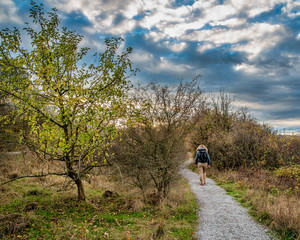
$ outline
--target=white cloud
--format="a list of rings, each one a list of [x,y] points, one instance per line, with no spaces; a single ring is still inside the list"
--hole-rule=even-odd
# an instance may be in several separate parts
[[[147,37],[155,42],[157,42],[167,37],[175,38],[181,41],[199,41],[211,42],[215,46],[219,46],[220,44],[229,43],[233,44],[245,40],[249,41],[248,45],[240,46],[236,46],[235,50],[242,50],[247,52],[254,58],[263,50],[271,47],[279,41],[282,37],[283,26],[266,23],[246,24],[247,18],[236,17],[242,10],[249,16],[253,16],[272,9],[278,3],[283,0],[271,0],[266,2],[258,0],[250,1],[231,0],[225,1],[225,5],[215,5],[216,1],[202,1],[201,4],[197,1],[191,6],[185,6],[175,9],[167,9],[163,6],[159,6],[155,11],[144,18],[139,24],[148,29],[155,27],[155,33],[150,33]],[[190,16],[191,11],[199,9],[201,13],[201,17],[195,19]],[[205,30],[198,30],[207,24],[214,26],[224,26],[227,28],[216,28]],[[203,46],[198,48],[199,51],[203,51],[211,46]],[[187,35],[187,31],[192,31]]]
[[[52,4],[65,11],[81,10],[94,25],[86,30],[91,31],[105,32],[115,34],[124,34],[131,31],[138,25],[149,30],[153,28],[156,29],[145,36],[150,40],[157,42],[169,37],[177,39],[181,42],[188,41],[204,41],[213,42],[215,46],[224,43],[234,43],[251,38],[250,44],[251,50],[247,51],[251,54],[256,55],[266,46],[257,47],[257,39],[261,39],[264,35],[275,31],[279,26],[268,24],[249,25],[242,29],[238,29],[246,22],[246,18],[235,17],[242,11],[250,16],[254,16],[264,11],[272,9],[275,5],[284,0],[270,0],[266,1],[256,0],[247,1],[235,0],[225,0],[223,5],[218,5],[216,0],[209,0],[197,1],[191,6],[182,6],[175,8],[171,8],[169,0],[135,0],[113,1],[63,0],[48,0]],[[217,29],[198,31],[207,24],[214,26],[220,25],[228,27],[230,29]],[[125,18],[116,25],[114,23],[115,18],[119,13]],[[144,14],[145,17],[138,21],[131,18],[139,14]],[[197,18],[192,16],[192,12],[196,10],[200,11],[201,15]],[[181,49],[182,46],[170,46],[173,50]],[[190,30],[195,32],[189,34],[185,34]],[[290,2],[289,5],[295,5],[295,3]],[[106,16],[104,18],[100,17],[102,15]],[[203,51],[200,47],[198,51]]]
[[[251,17],[255,16],[265,11],[271,10],[277,4],[284,0],[271,0],[267,1],[255,0],[248,1],[234,0],[225,0],[223,5],[218,5],[216,0],[209,0],[197,1],[191,6],[183,6],[171,9],[169,0],[151,0],[153,1],[141,0],[107,1],[69,0],[47,0],[65,11],[70,11],[80,9],[94,25],[85,30],[91,33],[96,31],[122,35],[133,30],[138,25],[151,31],[145,35],[147,41],[160,42],[160,47],[166,47],[175,52],[179,52],[184,51],[187,45],[187,41],[202,42],[197,46],[197,51],[202,52],[219,46],[223,44],[233,44],[232,50],[235,51],[247,52],[249,62],[264,52],[276,45],[282,38],[285,32],[283,25],[276,25],[268,23],[246,23],[247,19],[242,17],[237,17],[242,12]],[[255,66],[244,64],[236,66],[236,71],[243,71],[249,73],[256,73],[260,71]],[[298,4],[289,0],[286,9],[292,9]],[[138,21],[131,18],[139,14],[144,14],[145,17]],[[114,22],[115,18],[119,13],[123,16],[117,25]],[[198,10],[201,14],[198,18],[191,15],[194,10]],[[199,30],[207,24],[211,25],[213,29]],[[171,38],[176,39],[176,44],[169,40]],[[220,28],[215,26],[225,26],[225,28]],[[300,33],[296,38],[300,40]],[[240,44],[241,40],[245,43]]]
[[[130,4],[127,5],[127,8],[122,9],[121,11],[124,15],[125,16],[129,19],[130,19],[135,16],[140,12],[142,11],[143,7],[142,3],[139,1],[131,1]]]
[[[174,52],[182,52],[186,47],[188,45],[184,42],[178,43],[171,43],[167,41],[165,43],[168,48],[169,46],[169,50],[170,49]]]
[[[160,60],[161,61],[153,66],[155,68],[151,69],[151,70],[157,73],[162,72],[171,72],[176,75],[181,75],[187,71],[189,71],[193,68],[192,67],[186,64],[179,64],[173,63],[166,58],[165,57],[161,57]]]
[[[245,28],[241,29],[227,29],[217,28],[206,30],[196,31],[189,35],[184,37],[185,39],[195,41],[210,41],[216,44],[233,43],[237,43],[244,40],[249,40],[253,41],[256,39],[264,39],[271,36],[278,31],[284,29],[279,25],[273,25],[266,23],[256,23],[254,24],[245,26]]]
[[[300,2],[298,1],[290,0],[286,0],[286,4],[284,8],[283,7],[283,12],[287,14],[289,17],[294,18],[298,16],[300,16],[300,12],[298,11],[294,11],[292,10],[296,9],[300,7]]]
[[[192,6],[182,6],[178,8],[174,9],[165,8],[164,6],[159,6],[152,12],[145,17],[139,24],[141,26],[148,29],[155,27],[160,34],[158,39],[156,40],[160,40],[166,36],[177,38],[181,37],[185,35],[187,30],[195,30],[203,27],[206,23],[210,23],[212,26],[221,24],[220,20],[226,20],[227,17],[235,13],[234,7],[223,5],[214,6],[213,1],[205,1],[200,5],[198,1]],[[191,17],[191,12],[194,10],[199,10],[203,12],[202,16],[198,18]],[[242,23],[242,20],[236,20],[238,19],[229,21],[224,23],[227,24],[236,25]]]
[[[173,34],[177,34],[172,32],[186,21],[187,17],[191,10],[192,9],[188,6],[184,6],[174,9],[164,7],[159,5],[154,9],[152,9],[152,12],[148,14],[145,18],[140,21],[139,24],[142,27],[147,29],[151,29],[153,27],[158,28],[160,32],[161,31],[166,33],[168,35]],[[151,10],[149,9],[145,8],[144,10]]]
[[[150,31],[149,33],[145,35],[146,39],[149,40],[153,40],[151,41],[157,42],[165,38],[167,36],[164,33],[155,31]]]
[[[207,0],[205,1],[195,1],[195,2],[192,7],[195,9],[209,9],[215,6],[216,4],[216,0]]]
[[[51,5],[55,6],[59,9],[66,12],[70,12],[76,10],[80,10],[88,19],[93,25],[92,27],[86,29],[87,31],[92,32],[98,32],[116,34],[122,34],[131,31],[136,25],[136,21],[131,18],[137,15],[143,9],[143,5],[141,1],[137,0],[111,1],[105,1],[103,0],[99,1],[77,0],[68,0],[63,1],[59,0],[46,0],[51,3]],[[114,21],[118,15],[122,15],[125,18],[119,22],[119,24],[114,24]]]
[[[198,41],[207,41],[214,44],[199,48],[198,49],[200,52],[210,47],[212,47],[227,43],[232,44],[236,44],[232,49],[232,50],[248,52],[250,60],[256,57],[263,51],[265,51],[274,46],[282,39],[284,31],[283,27],[279,25],[273,25],[266,23],[256,23],[248,26],[242,29],[214,29],[208,30],[196,31],[190,35],[183,37],[187,40]],[[238,44],[242,41],[247,41],[247,44]]]
[[[16,23],[18,24],[23,23],[23,22],[17,14],[17,10],[18,10],[15,4],[12,0],[0,0],[0,21],[2,24],[5,23]]]
[[[198,44],[197,51],[199,52],[203,52],[210,49],[213,49],[216,45],[211,42],[205,42],[201,44]]]
[[[270,120],[266,121],[276,128],[281,128],[294,127],[296,126],[300,128],[300,118],[294,118],[290,119]]]
[[[180,37],[188,30],[196,30],[208,23],[213,26],[218,25],[224,25],[230,27],[238,26],[244,23],[246,19],[234,17],[243,11],[251,17],[257,15],[265,11],[271,10],[277,4],[285,0],[270,0],[266,1],[256,0],[247,1],[237,0],[225,0],[223,5],[218,5],[216,0],[209,0],[197,1],[191,6],[183,6],[176,8],[171,8],[169,0],[132,0],[114,1],[70,0],[47,0],[48,2],[62,10],[69,12],[75,10],[81,10],[99,31],[106,31],[112,33],[115,31],[118,33],[125,33],[132,30],[138,23],[142,28],[150,29],[153,27],[157,28],[159,32],[163,32],[170,37]],[[117,14],[121,14],[126,17],[125,21],[119,26],[113,26],[113,20]],[[138,22],[131,19],[132,17],[146,12],[145,17]],[[198,19],[191,16],[192,10],[198,10],[202,13]],[[288,2],[286,9],[290,9],[298,4],[291,0],[287,0]],[[105,15],[104,19],[98,19],[101,14]]]
[[[266,1],[256,0],[243,0],[245,1],[239,0],[229,0],[231,1],[226,1],[226,4],[228,4],[232,6],[236,11],[238,13],[242,11],[244,11],[249,17],[253,17],[258,15],[262,13],[263,12],[273,9],[276,4],[282,3],[285,1],[281,0],[270,0]]]
[[[275,103],[271,104],[264,104],[253,102],[251,102],[243,100],[239,100],[235,102],[232,104],[236,107],[242,107],[246,106],[251,110],[255,111],[260,110],[260,111],[263,110],[268,111],[274,109],[278,110],[282,109],[282,110],[286,108],[286,105],[282,104]]]
[[[237,38],[233,37],[237,42],[243,40],[247,40],[247,43],[242,45],[238,44],[232,48],[233,50],[247,52],[249,55],[249,61],[259,56],[261,52],[266,51],[275,46],[282,40],[285,35],[285,30],[283,26],[277,25],[272,25],[265,23],[259,23],[241,32],[239,36],[238,31],[234,33]]]
[[[241,26],[245,24],[246,24],[246,19],[244,18],[231,18],[229,19],[220,21],[216,21],[210,25],[215,26],[219,26],[221,25],[226,26],[232,28],[236,28]]]
[[[144,71],[145,71],[153,73],[171,73],[171,75],[181,76],[188,71],[189,72],[191,71],[192,67],[186,64],[179,64],[175,63],[164,57],[160,57],[159,59],[154,58],[152,54],[146,51],[142,50],[135,50],[131,56],[131,60],[136,64],[139,65],[138,67],[142,66]]]
[[[246,64],[248,63],[244,63],[234,66],[234,68],[236,71],[240,71],[245,72],[249,74],[252,74],[257,73],[261,70],[255,67],[257,66]]]
[[[213,20],[213,21],[224,20],[228,17],[236,13],[236,11],[232,6],[228,5],[218,5],[206,10],[205,12],[206,16],[205,17],[208,21]]]
[[[150,10],[157,9],[159,7],[165,7],[169,5],[169,0],[142,0],[142,2],[145,10],[146,9]]]
[[[150,53],[146,51],[142,50],[136,50],[132,53],[131,58],[131,60],[136,63],[143,64],[143,63],[152,62],[153,60],[153,55]]]
[[[182,41],[189,40],[193,41],[204,42],[204,44],[198,44],[197,50],[200,52],[210,49],[212,49],[223,44],[233,44],[232,50],[236,51],[240,51],[248,53],[249,60],[256,58],[262,51],[266,51],[274,46],[284,37],[285,29],[280,25],[273,25],[266,23],[256,23],[254,24],[248,24],[245,28],[241,29],[224,29],[216,28],[208,30],[196,31],[187,36],[183,36],[181,39]],[[243,68],[243,66],[239,66],[238,69]],[[239,42],[246,41],[242,44]]]
[[[166,21],[170,20],[170,17],[165,16],[162,12],[158,11],[153,14],[150,14],[140,21],[139,25],[144,28],[149,29],[150,29],[154,26],[155,26],[162,21]]]

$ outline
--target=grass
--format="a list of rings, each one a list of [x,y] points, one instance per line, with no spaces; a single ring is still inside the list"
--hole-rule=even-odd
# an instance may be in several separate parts
[[[159,228],[162,233],[161,239],[193,239],[194,228],[197,221],[197,216],[196,212],[197,206],[192,194],[187,190],[180,190],[185,195],[179,199],[177,194],[170,196],[174,198],[166,200],[159,206],[153,206],[139,202],[134,196],[120,194],[119,196],[108,198],[103,197],[100,190],[97,194],[88,194],[88,202],[77,202],[75,192],[69,192],[61,195],[51,192],[42,192],[38,195],[23,194],[22,197],[11,199],[9,204],[1,204],[0,209],[0,214],[21,213],[31,219],[31,223],[21,232],[16,233],[6,237],[6,239],[110,239],[149,239],[154,237],[158,234]],[[32,202],[36,202],[39,209],[29,212],[23,212],[25,205]],[[182,183],[186,187],[187,183]]]
[[[59,184],[63,179],[54,179],[53,177],[44,179],[22,179],[0,187],[0,215],[6,215],[12,213],[19,213],[30,219],[30,223],[23,229],[10,235],[6,235],[4,239],[118,239],[185,239],[190,240],[194,239],[194,232],[198,224],[197,219],[197,205],[196,200],[189,187],[187,182],[183,179],[171,189],[169,197],[163,201],[160,205],[156,206],[143,202],[141,197],[137,190],[124,185],[116,184],[105,176],[98,176],[93,178],[90,182],[85,182],[85,186],[87,201],[82,203],[77,201],[76,189],[73,188],[67,191],[57,192]],[[31,211],[24,211],[25,206],[30,203],[36,203],[38,208]],[[103,194],[106,190],[110,190],[117,194],[106,198]]]
[[[218,185],[225,189],[229,195],[233,196],[238,201],[245,207],[249,209],[249,213],[257,220],[275,231],[278,238],[287,240],[300,239],[299,235],[300,231],[300,203],[299,192],[297,186],[297,181],[293,180],[292,184],[296,186],[293,189],[287,181],[280,181],[276,175],[271,172],[255,173],[249,171],[253,170],[233,171],[215,171],[217,170],[211,172],[211,177],[215,179]]]

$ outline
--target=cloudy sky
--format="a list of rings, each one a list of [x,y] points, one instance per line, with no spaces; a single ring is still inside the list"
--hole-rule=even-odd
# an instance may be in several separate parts
[[[203,75],[201,81],[204,92],[217,92],[221,90],[236,97],[235,106],[246,106],[251,113],[261,122],[272,124],[275,129],[300,132],[300,0],[47,0],[41,1],[35,1],[44,4],[46,10],[54,7],[58,9],[63,25],[75,30],[85,37],[82,44],[89,47],[94,51],[102,51],[104,47],[104,38],[114,35],[123,37],[127,46],[133,47],[134,51],[131,57],[135,67],[141,68],[136,78],[145,82],[154,81],[167,83],[174,83],[181,79],[189,80],[199,74]],[[28,14],[30,7],[30,0],[0,0],[0,28],[16,26],[21,30],[24,22],[28,20]]]

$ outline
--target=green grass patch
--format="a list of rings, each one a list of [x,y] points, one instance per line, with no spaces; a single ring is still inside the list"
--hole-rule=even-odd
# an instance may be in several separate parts
[[[26,186],[23,181],[21,187],[17,182],[11,185],[16,187],[15,197],[6,196],[6,201],[0,205],[0,215],[4,215],[12,213],[18,213],[22,214],[30,219],[30,223],[22,230],[11,235],[6,235],[4,239],[117,239],[159,239],[194,239],[194,233],[197,223],[197,203],[186,182],[182,180],[182,185],[173,190],[174,193],[159,206],[154,206],[144,203],[139,203],[134,195],[127,195],[120,192],[117,196],[111,197],[103,197],[103,191],[90,189],[86,189],[87,202],[77,202],[76,198],[75,191],[71,191],[63,193],[59,193],[49,190],[46,191],[39,187]],[[33,202],[37,203],[38,208],[31,211],[24,211],[25,205]],[[180,194],[176,192],[180,189]]]

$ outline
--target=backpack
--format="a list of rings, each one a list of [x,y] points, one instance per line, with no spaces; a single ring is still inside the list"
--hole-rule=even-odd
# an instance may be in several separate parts
[[[208,163],[208,159],[207,154],[205,149],[199,149],[198,152],[199,152],[198,154],[197,163]]]

